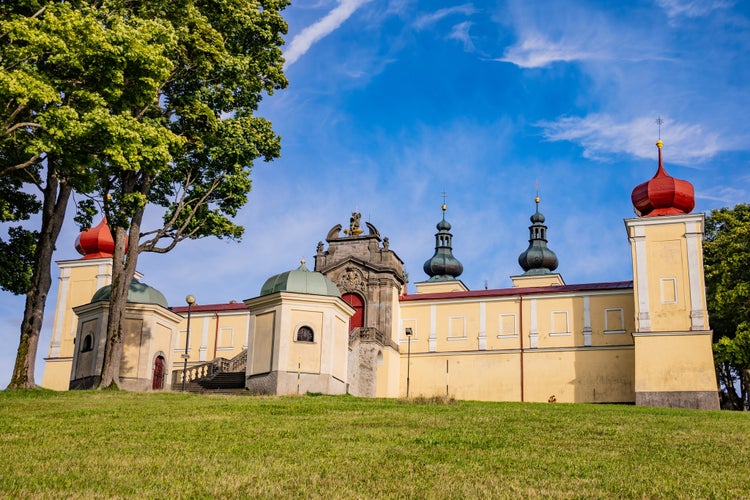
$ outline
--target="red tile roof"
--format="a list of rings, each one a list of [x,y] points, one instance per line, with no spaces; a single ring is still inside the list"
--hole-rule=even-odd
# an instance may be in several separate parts
[[[191,306],[191,313],[219,312],[228,311],[246,310],[247,308],[243,302],[233,302],[235,303],[195,305]],[[169,308],[174,312],[180,314],[186,314],[188,310],[188,306],[177,306]]]
[[[579,292],[609,290],[625,290],[633,287],[633,281],[621,281],[619,282],[591,283],[555,286],[537,287],[524,287],[483,290],[429,293],[402,295],[399,300],[403,301],[473,298],[539,294]]]

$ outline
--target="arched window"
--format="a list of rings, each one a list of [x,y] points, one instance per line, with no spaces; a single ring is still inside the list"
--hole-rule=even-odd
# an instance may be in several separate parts
[[[93,349],[93,335],[90,333],[84,337],[81,347],[81,352],[85,352],[92,351]]]
[[[310,327],[306,326],[302,326],[297,330],[296,337],[296,342],[314,342],[314,332]]]
[[[360,295],[353,293],[346,293],[342,295],[342,299],[348,304],[355,309],[355,314],[351,317],[349,325],[349,333],[356,328],[364,327],[364,301]]]

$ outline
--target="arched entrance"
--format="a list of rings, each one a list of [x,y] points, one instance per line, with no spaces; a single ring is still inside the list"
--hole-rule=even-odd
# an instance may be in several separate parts
[[[346,293],[342,295],[342,299],[348,304],[355,309],[355,314],[350,318],[349,327],[349,333],[356,328],[364,326],[364,301],[360,295],[353,293]]]
[[[159,390],[163,389],[164,385],[164,372],[165,358],[159,354],[155,360],[154,365],[152,385],[152,390]]]

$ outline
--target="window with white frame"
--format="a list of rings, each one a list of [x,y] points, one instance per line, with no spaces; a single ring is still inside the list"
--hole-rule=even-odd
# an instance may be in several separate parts
[[[518,335],[517,330],[517,317],[515,313],[504,313],[499,315],[499,333],[498,337],[514,337]]]
[[[218,336],[217,349],[222,350],[232,349],[234,345],[234,329],[231,327],[222,327],[219,332]]]
[[[449,324],[448,339],[462,339],[466,338],[466,320],[464,316],[453,316],[449,318]]]
[[[624,312],[623,308],[606,308],[604,311],[605,329],[605,333],[625,333],[624,318]]]
[[[661,290],[661,300],[662,304],[675,304],[678,302],[677,285],[677,280],[673,277],[668,278],[660,278]]]
[[[411,341],[415,341],[418,337],[417,320],[415,319],[403,319],[402,322],[403,327],[400,333],[401,334],[400,338],[402,342],[407,342],[409,339],[406,334],[407,329],[410,329],[411,333]]]
[[[552,311],[550,315],[550,335],[569,335],[570,331],[569,318],[568,311]]]
[[[185,346],[187,335],[187,330],[178,330],[176,337],[176,342],[174,348],[175,351],[180,351],[185,352]],[[188,348],[189,350],[189,345]]]

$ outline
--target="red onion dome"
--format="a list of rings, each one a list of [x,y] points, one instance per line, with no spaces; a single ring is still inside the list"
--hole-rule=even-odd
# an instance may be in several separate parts
[[[658,148],[658,169],[653,178],[637,186],[631,193],[631,199],[637,214],[641,217],[646,217],[687,214],[691,212],[695,206],[694,188],[690,182],[674,178],[668,174],[664,168],[662,158],[662,148],[663,144],[660,139],[656,144]]]
[[[105,217],[98,225],[80,233],[75,242],[75,249],[86,259],[112,257],[114,252],[114,241]]]

